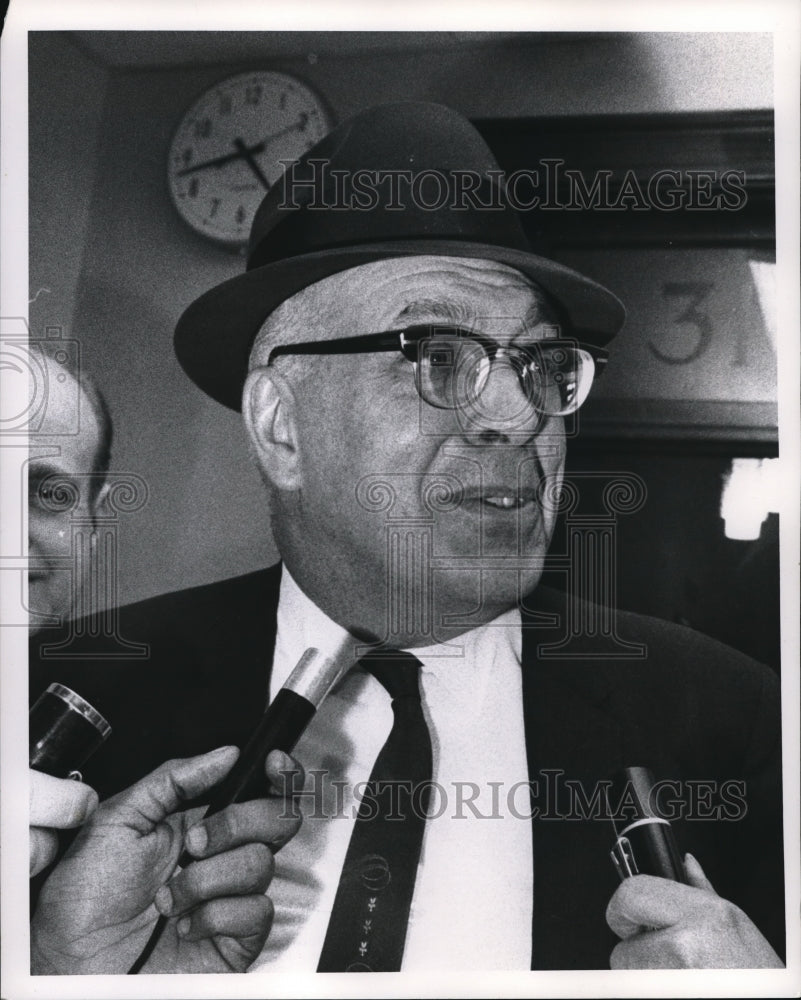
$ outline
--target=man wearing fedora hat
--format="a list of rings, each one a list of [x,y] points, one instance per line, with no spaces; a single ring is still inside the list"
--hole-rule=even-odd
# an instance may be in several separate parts
[[[604,347],[624,322],[624,308],[608,290],[548,258],[525,239],[490,150],[465,118],[440,105],[398,104],[367,110],[331,132],[267,194],[253,222],[247,271],[192,303],[178,322],[174,346],[184,370],[205,393],[242,413],[251,452],[269,492],[279,567],[140,603],[120,612],[125,635],[151,645],[147,665],[108,664],[90,654],[57,672],[117,724],[116,736],[85,770],[105,801],[43,885],[33,923],[34,970],[54,973],[126,971],[161,913],[168,929],[141,971],[349,971],[777,966],[783,932],[778,698],[774,676],[742,655],[687,630],[620,612],[613,651],[588,626],[564,656],[551,653],[564,621],[602,622],[605,611],[538,586],[556,517],[565,457],[566,430],[606,360]],[[177,807],[202,796],[226,773],[264,708],[309,646],[339,660],[344,672],[293,751],[307,772],[292,809],[282,796],[235,805],[203,821]],[[674,880],[643,873],[618,884],[608,853],[615,836],[598,794],[621,767],[645,765],[673,789],[673,823],[685,851]],[[34,648],[32,694],[56,677]],[[177,871],[184,844],[198,861]],[[282,761],[272,756],[268,774],[277,785]],[[642,823],[665,824],[654,811]]]

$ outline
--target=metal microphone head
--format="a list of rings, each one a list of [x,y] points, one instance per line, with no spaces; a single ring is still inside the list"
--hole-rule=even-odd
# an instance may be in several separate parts
[[[283,686],[284,690],[291,691],[303,698],[317,709],[327,694],[348,668],[348,664],[325,656],[317,649],[313,647],[307,649]]]

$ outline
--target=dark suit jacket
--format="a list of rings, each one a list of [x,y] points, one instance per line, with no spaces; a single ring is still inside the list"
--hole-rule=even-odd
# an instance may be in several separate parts
[[[784,952],[779,690],[774,673],[740,654],[694,632],[652,619],[619,612],[613,637],[593,609],[568,607],[564,595],[539,587],[523,606],[523,692],[530,781],[537,783],[533,800],[534,872],[533,969],[606,969],[616,939],[605,925],[605,908],[618,883],[608,854],[614,840],[610,820],[593,811],[593,790],[623,765],[649,766],[657,778],[680,781],[681,815],[673,824],[681,849],[695,854],[719,893],[743,908],[780,953]],[[74,688],[107,716],[114,730],[108,742],[84,768],[84,777],[105,797],[139,779],[167,759],[198,754],[225,744],[242,745],[258,720],[266,703],[274,643],[280,566],[246,576],[159,597],[120,609],[119,637],[149,645],[146,659],[117,659],[121,644],[101,637],[44,634],[32,645],[31,698],[55,680]],[[570,637],[572,623],[582,620],[596,633]],[[633,659],[624,643],[644,645],[645,654]]]

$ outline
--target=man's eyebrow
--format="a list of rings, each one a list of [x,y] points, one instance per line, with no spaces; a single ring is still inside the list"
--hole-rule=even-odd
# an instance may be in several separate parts
[[[541,324],[556,324],[556,319],[552,310],[546,302],[536,301],[528,310],[524,318],[525,325],[530,327],[537,326]]]
[[[491,318],[478,318],[466,307],[459,303],[436,299],[420,299],[406,306],[396,317],[397,322],[417,321],[425,319],[439,320],[467,327],[476,326],[491,322]],[[522,319],[522,325],[526,328],[533,328],[544,322],[553,322],[552,315],[546,304],[536,300],[528,309]]]
[[[458,325],[468,325],[475,320],[462,304],[436,299],[419,299],[405,307],[396,317],[396,321],[402,322],[426,319],[440,320]]]
[[[57,475],[64,478],[73,478],[61,468],[54,464],[53,463],[31,463],[29,466],[28,478],[30,482],[40,482],[52,475]]]

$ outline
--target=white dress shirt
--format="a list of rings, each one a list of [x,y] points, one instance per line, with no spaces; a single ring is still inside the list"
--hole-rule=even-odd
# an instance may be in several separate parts
[[[533,879],[531,820],[524,818],[529,803],[523,785],[528,779],[521,695],[521,633],[519,613],[516,609],[456,639],[451,645],[413,649],[421,664],[422,701],[433,747],[433,788],[401,970],[521,970],[530,968]],[[249,971],[315,971],[318,962],[361,795],[358,782],[366,782],[394,721],[390,697],[378,681],[362,669],[353,669],[331,691],[293,752],[308,772],[301,810],[305,818],[298,835],[277,853],[275,875],[268,892],[275,906],[275,919],[264,950]],[[270,695],[272,699],[307,647],[314,646],[327,655],[338,655],[355,640],[306,597],[284,567],[278,609],[278,625]]]

